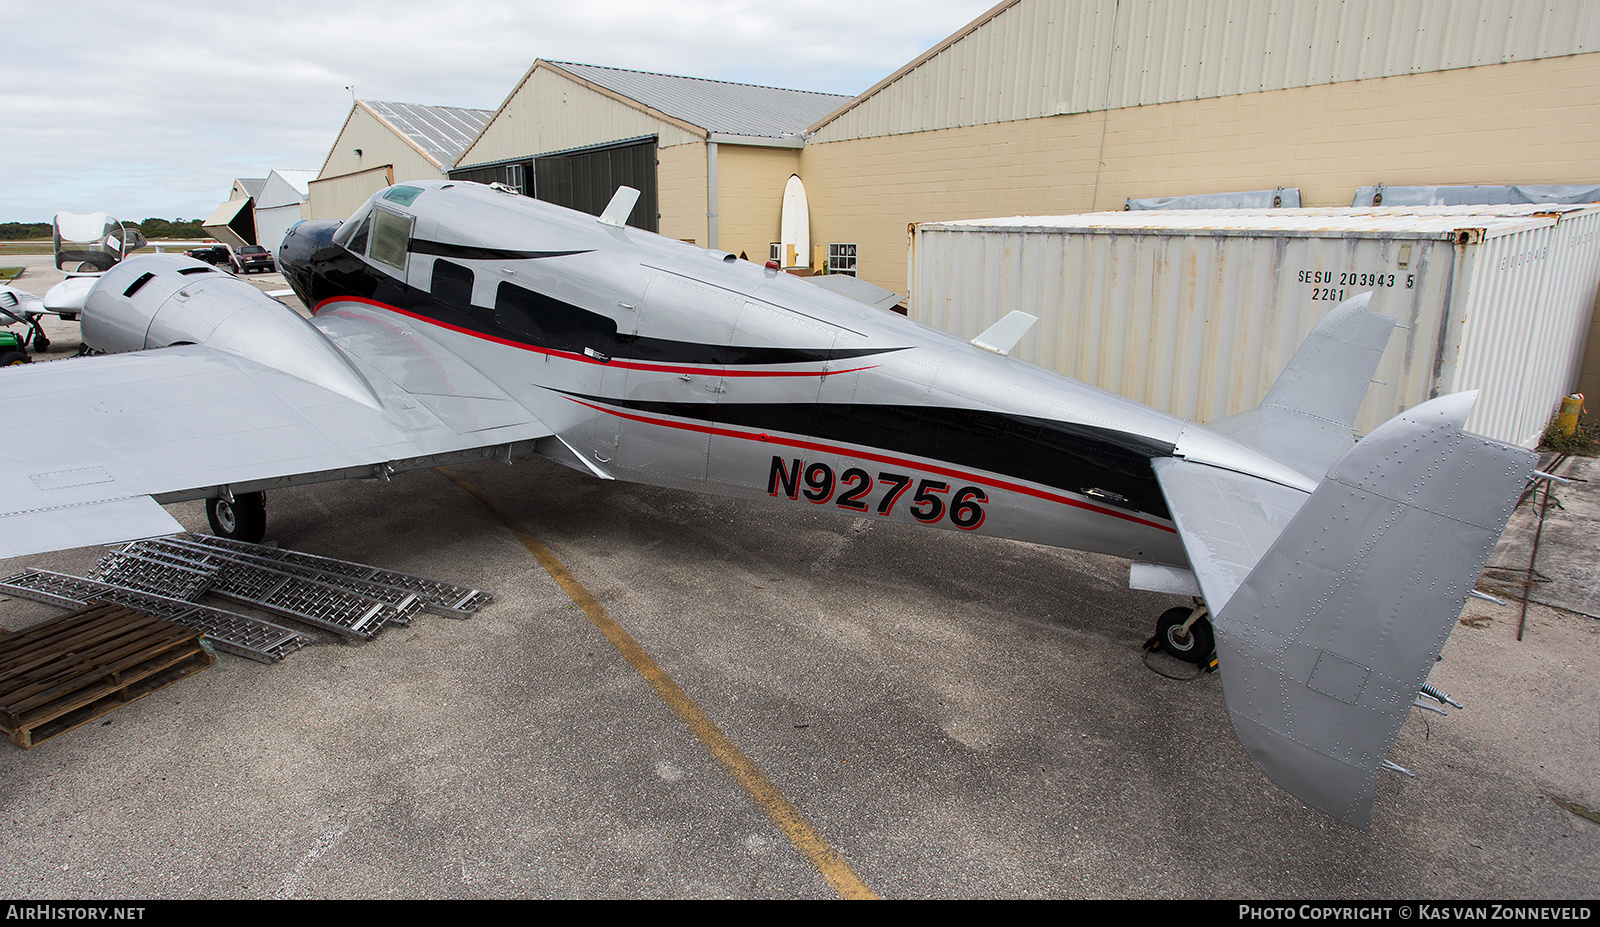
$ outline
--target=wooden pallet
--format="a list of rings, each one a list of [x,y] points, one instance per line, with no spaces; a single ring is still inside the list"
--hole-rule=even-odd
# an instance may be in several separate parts
[[[17,746],[26,748],[81,725],[216,663],[214,655],[201,642],[201,633],[120,605],[100,604],[0,637],[0,727]]]

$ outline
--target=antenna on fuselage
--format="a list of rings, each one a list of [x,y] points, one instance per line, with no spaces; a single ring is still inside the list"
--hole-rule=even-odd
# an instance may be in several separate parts
[[[624,227],[627,219],[631,214],[640,196],[640,190],[626,186],[619,186],[611,200],[598,219],[601,224],[618,228]]]

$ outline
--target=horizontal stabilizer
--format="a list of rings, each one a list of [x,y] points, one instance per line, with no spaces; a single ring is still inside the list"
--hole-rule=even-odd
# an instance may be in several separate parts
[[[1389,420],[1340,458],[1225,604],[1212,608],[1225,696],[1236,733],[1256,763],[1278,783],[1309,804],[1355,826],[1368,827],[1377,774],[1537,461],[1535,453],[1464,432],[1476,392],[1440,397]],[[1206,555],[1180,518],[1180,534],[1191,557]],[[1205,567],[1195,564],[1204,587]],[[1163,472],[1163,491],[1173,493]]]
[[[1151,461],[1183,543],[1202,596],[1212,612],[1220,612],[1309,497],[1309,493],[1254,476],[1211,465],[1172,458]]]
[[[1367,292],[1342,303],[1316,324],[1258,408],[1209,423],[1207,427],[1275,458],[1318,480],[1353,444],[1352,426],[1394,328],[1392,317],[1366,309],[1372,294]]]

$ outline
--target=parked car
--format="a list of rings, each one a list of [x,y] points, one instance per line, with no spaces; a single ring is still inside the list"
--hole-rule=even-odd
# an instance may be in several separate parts
[[[246,245],[233,252],[231,266],[234,273],[239,274],[251,273],[257,271],[274,271],[276,267],[274,258],[270,251],[261,245]]]
[[[214,266],[231,264],[232,254],[226,245],[216,244],[195,248],[185,252],[186,256],[203,261]]]

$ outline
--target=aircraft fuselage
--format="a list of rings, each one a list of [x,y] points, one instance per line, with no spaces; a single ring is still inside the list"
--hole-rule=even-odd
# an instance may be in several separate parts
[[[1173,455],[1184,421],[759,265],[634,229],[607,227],[588,215],[472,184],[429,183],[392,188],[344,223],[303,223],[291,232],[280,254],[285,276],[320,319],[377,312],[419,329],[465,359],[555,430],[563,446],[550,456],[600,476],[987,534],[1170,564],[1186,563],[1149,460]]]

